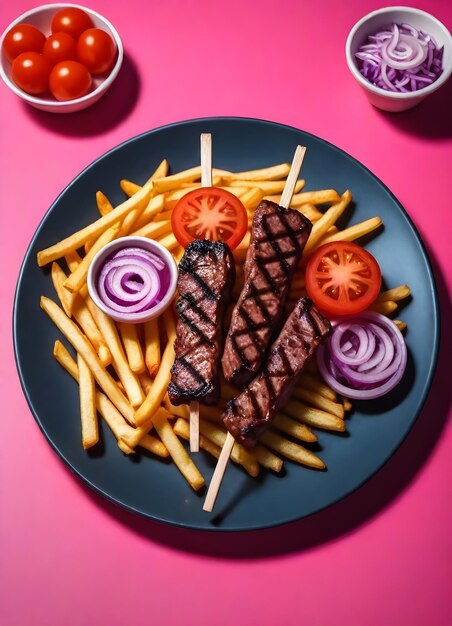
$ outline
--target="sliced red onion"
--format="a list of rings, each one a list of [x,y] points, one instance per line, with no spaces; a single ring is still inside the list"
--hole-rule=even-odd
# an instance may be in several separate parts
[[[114,311],[125,315],[132,314],[148,310],[160,302],[165,294],[169,279],[168,275],[169,271],[164,261],[160,256],[142,248],[130,247],[119,250],[112,254],[105,262],[98,276],[97,283],[99,295],[105,305]]]
[[[377,34],[368,36],[366,43],[360,47],[355,55],[358,60],[360,72],[371,83],[388,91],[401,92],[417,91],[437,80],[443,71],[442,64],[443,48],[439,48],[433,37],[407,24],[393,24],[382,28]]]
[[[319,347],[317,354],[318,367],[324,379],[334,390],[348,398],[359,399],[371,399],[379,397],[393,389],[401,379],[406,368],[407,356],[406,344],[398,328],[391,320],[376,312],[365,311],[357,316],[340,322],[334,326],[332,334],[325,344]],[[348,336],[351,329],[360,342],[354,346]],[[347,346],[347,355],[343,352]],[[362,359],[366,354],[366,362]]]

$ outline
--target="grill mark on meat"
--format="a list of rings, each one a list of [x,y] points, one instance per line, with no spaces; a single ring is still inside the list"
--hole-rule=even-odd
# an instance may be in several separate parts
[[[216,300],[218,297],[199,275],[199,274],[190,267],[187,262],[182,265],[182,260],[179,266],[179,273],[183,275],[188,274],[196,281],[201,288],[205,297],[210,298],[208,299]]]
[[[259,435],[270,425],[275,413],[286,402],[297,379],[323,339],[329,334],[331,327],[329,321],[321,315],[309,298],[301,298],[288,318],[279,336],[272,346],[264,369],[253,380],[242,393],[228,403],[222,417],[225,426],[238,441],[248,447],[253,447]]]
[[[206,335],[196,323],[188,317],[185,311],[187,307],[194,311],[203,322],[208,326],[212,326],[214,323],[196,303],[193,297],[189,294],[184,295],[179,297],[176,307],[176,310],[179,316],[190,329],[193,332],[198,335],[202,343],[207,343],[211,348],[215,348],[215,343],[210,339]],[[186,304],[186,308],[184,309],[184,304]]]
[[[196,240],[189,244],[179,265],[179,277],[178,281],[179,297],[176,306],[178,317],[175,347],[176,357],[171,372],[171,379],[168,390],[171,402],[176,405],[189,402],[195,398],[206,404],[216,403],[219,397],[219,380],[218,367],[221,350],[224,312],[235,275],[234,261],[230,250],[225,243]]]
[[[263,228],[267,235],[267,241],[262,243],[268,242],[271,246],[275,252],[275,259],[279,261],[281,268],[284,272],[287,277],[290,272],[290,267],[287,262],[286,256],[279,246],[279,241],[285,237],[272,237],[272,233],[269,227],[267,216],[263,216],[262,223]],[[291,252],[288,258],[292,258],[297,253]],[[289,232],[290,230],[286,219],[285,224],[287,226],[286,230]],[[278,213],[278,215],[281,220],[281,217]],[[268,262],[268,259],[265,261]]]
[[[291,278],[300,258],[312,227],[311,222],[300,213],[291,209],[286,209],[268,201],[263,201],[256,210],[253,221],[251,242],[245,265],[245,285],[233,312],[222,361],[224,377],[230,382],[242,387],[256,374],[264,358],[272,337],[277,332]],[[256,312],[264,320],[256,323],[249,310]],[[242,347],[245,339],[247,349]]]

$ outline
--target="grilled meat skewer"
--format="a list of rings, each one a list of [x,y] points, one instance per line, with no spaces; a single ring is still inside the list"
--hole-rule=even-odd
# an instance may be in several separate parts
[[[314,354],[318,346],[331,330],[330,323],[317,309],[309,298],[301,298],[288,318],[279,336],[271,347],[266,363],[263,369],[237,398],[229,401],[222,417],[225,426],[237,441],[248,447],[253,447],[260,434],[268,428],[276,411],[286,403],[298,377],[306,364]]]
[[[195,240],[189,244],[179,265],[179,275],[178,284],[179,296],[176,306],[178,317],[175,346],[176,357],[171,372],[171,380],[167,390],[172,404],[177,405],[197,400],[205,404],[214,404],[218,402],[220,393],[219,364],[223,342],[223,325],[224,315],[235,278],[235,268],[233,256],[227,244],[205,240]]]
[[[223,373],[227,381],[242,388],[254,378],[263,363],[272,339],[279,330],[285,303],[291,280],[311,231],[312,223],[298,211],[282,207],[273,202],[263,200],[257,208],[253,219],[251,240],[244,267],[245,283],[238,301],[233,311],[222,360]]]

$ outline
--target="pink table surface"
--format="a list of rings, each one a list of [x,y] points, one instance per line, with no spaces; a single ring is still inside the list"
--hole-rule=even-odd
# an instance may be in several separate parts
[[[449,254],[452,186],[452,81],[418,109],[399,115],[384,114],[370,106],[347,70],[343,49],[349,28],[365,13],[386,4],[375,0],[272,1],[262,0],[129,2],[92,0],[90,6],[107,16],[120,30],[126,49],[125,67],[110,93],[95,107],[79,114],[59,117],[37,112],[19,102],[2,84],[0,88],[1,229],[0,364],[2,442],[0,461],[0,623],[5,626],[162,624],[327,625],[377,626],[399,624],[443,626],[451,622],[451,459],[452,431],[448,421],[450,378],[449,290],[452,276]],[[178,120],[217,115],[251,116],[292,125],[331,141],[361,161],[389,186],[409,212],[428,247],[435,272],[443,314],[443,331],[438,371],[428,401],[411,434],[389,463],[360,490],[327,511],[289,526],[255,533],[222,535],[187,532],[135,517],[94,494],[72,476],[44,439],[26,404],[15,369],[11,333],[12,300],[20,264],[33,232],[56,195],[84,167],[117,143],[144,131]],[[451,28],[452,22],[451,0],[419,0],[415,5],[433,13]],[[21,0],[0,5],[0,29],[37,2]]]

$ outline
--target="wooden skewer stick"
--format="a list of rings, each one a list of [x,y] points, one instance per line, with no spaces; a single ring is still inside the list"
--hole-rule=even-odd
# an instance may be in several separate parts
[[[228,431],[227,436],[210,483],[203,507],[203,511],[212,512],[224,475],[230,456],[235,441],[233,436]],[[302,165],[306,151],[306,147],[298,145],[295,152],[289,174],[286,181],[279,205],[285,208],[289,208],[294,190]]]
[[[211,134],[207,133],[201,133],[201,147],[200,151],[201,161],[201,187],[212,187],[212,145]],[[193,400],[190,404],[189,418],[190,432],[190,452],[199,452],[199,401]]]

